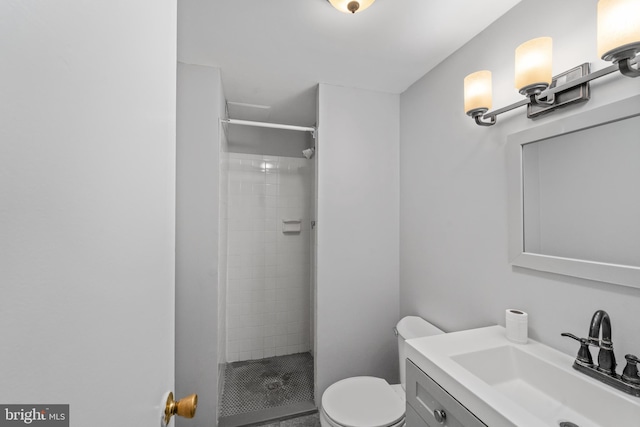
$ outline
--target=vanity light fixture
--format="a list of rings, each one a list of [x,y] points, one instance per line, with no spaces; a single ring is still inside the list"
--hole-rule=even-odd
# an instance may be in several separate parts
[[[373,4],[375,0],[328,0],[334,8],[342,12],[347,13],[355,14],[356,12],[360,12],[366,9]]]
[[[640,51],[640,16],[640,0],[599,0],[597,8],[597,35],[598,54],[603,60],[617,62],[622,73],[631,77],[640,77],[640,69],[631,67],[631,61]]]
[[[527,41],[515,49],[515,86],[519,93],[526,96],[538,95],[552,83],[552,39],[549,37],[541,37]]]
[[[540,37],[522,44],[516,49],[515,80],[515,88],[527,98],[502,108],[491,111],[491,72],[481,71],[468,75],[464,81],[465,113],[474,119],[477,124],[483,126],[490,126],[496,123],[496,115],[527,105],[527,117],[532,118],[554,111],[559,108],[570,104],[587,101],[590,97],[590,81],[618,71],[629,77],[640,77],[640,67],[636,58],[640,50],[640,0],[599,0],[597,6],[598,24],[598,53],[602,58],[615,64],[590,74],[590,65],[586,63],[558,75],[552,78],[552,41],[550,37]]]
[[[483,70],[468,75],[464,80],[464,104],[466,113],[476,120],[476,124],[488,126],[495,123],[495,116],[491,118],[489,122],[485,122],[479,121],[482,117],[492,106],[492,76],[491,71]]]

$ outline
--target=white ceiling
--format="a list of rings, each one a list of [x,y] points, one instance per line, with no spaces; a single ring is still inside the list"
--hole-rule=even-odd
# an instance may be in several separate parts
[[[271,107],[255,109],[236,105],[231,111],[231,117],[307,126],[315,124],[316,84],[325,83],[395,93],[400,93],[521,0],[377,0],[369,9],[354,15],[340,13],[325,0],[178,0],[178,60],[186,63],[213,66],[221,68],[225,97],[230,102],[261,105]]]

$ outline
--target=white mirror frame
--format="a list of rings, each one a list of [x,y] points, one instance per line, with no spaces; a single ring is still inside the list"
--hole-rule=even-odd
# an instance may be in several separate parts
[[[523,189],[522,158],[523,146],[530,143],[623,120],[640,115],[640,94],[635,96],[601,107],[558,120],[548,124],[509,135],[507,139],[507,152],[509,236],[509,256],[511,264],[516,266],[632,287],[640,288],[640,267],[591,261],[524,252]],[[640,132],[638,137],[640,142]]]

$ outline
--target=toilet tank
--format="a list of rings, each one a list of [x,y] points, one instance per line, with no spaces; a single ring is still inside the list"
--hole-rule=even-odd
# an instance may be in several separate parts
[[[420,317],[414,316],[408,316],[401,319],[396,326],[397,335],[398,341],[399,359],[400,377],[402,388],[406,390],[406,359],[405,340],[409,339],[441,334],[445,333],[435,326]]]

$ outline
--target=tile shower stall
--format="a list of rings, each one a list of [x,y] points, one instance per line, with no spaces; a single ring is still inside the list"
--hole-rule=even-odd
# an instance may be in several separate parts
[[[221,153],[221,177],[220,272],[220,301],[219,320],[221,341],[219,360],[229,362],[252,360],[311,351],[312,347],[311,331],[311,264],[311,226],[314,198],[315,161],[298,158],[232,153]]]

